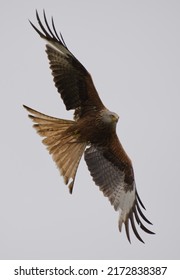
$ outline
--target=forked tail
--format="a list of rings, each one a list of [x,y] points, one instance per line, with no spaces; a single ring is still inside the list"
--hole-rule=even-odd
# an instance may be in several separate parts
[[[68,185],[70,193],[72,193],[75,178],[78,166],[81,158],[86,146],[86,142],[78,142],[78,135],[74,133],[70,129],[75,123],[74,121],[55,118],[41,113],[24,105],[23,104],[24,108],[31,114],[29,116],[35,124],[33,126],[36,130],[40,136],[45,137],[42,141],[47,147],[48,150],[56,164],[60,172],[64,179],[65,183],[70,185]]]

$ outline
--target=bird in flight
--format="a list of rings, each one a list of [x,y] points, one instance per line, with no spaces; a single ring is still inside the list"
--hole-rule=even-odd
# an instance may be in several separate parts
[[[83,153],[86,164],[95,183],[108,199],[116,211],[119,211],[119,219],[118,224],[120,233],[124,223],[125,229],[128,240],[131,242],[130,238],[129,223],[135,235],[140,241],[144,243],[137,230],[137,224],[145,233],[154,234],[143,223],[152,224],[142,212],[142,208],[145,208],[137,192],[132,164],[130,159],[123,148],[116,134],[116,126],[119,118],[117,114],[108,110],[102,102],[93,83],[91,76],[86,69],[69,50],[61,34],[58,34],[52,17],[51,28],[44,13],[44,26],[36,10],[37,21],[39,25],[39,30],[31,21],[30,23],[35,30],[46,42],[46,51],[55,85],[64,103],[67,110],[74,110],[74,120],[66,120],[48,116],[24,105],[28,112],[30,117],[34,123],[33,127],[35,128],[39,135],[43,137],[42,141],[47,147],[60,172],[69,188],[70,193],[72,193],[76,174]]]

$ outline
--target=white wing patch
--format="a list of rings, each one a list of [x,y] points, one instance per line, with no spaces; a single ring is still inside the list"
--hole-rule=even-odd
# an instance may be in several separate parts
[[[119,201],[119,209],[120,207],[119,216],[119,228],[120,232],[122,228],[122,223],[125,223],[132,208],[134,204],[135,200],[135,185],[133,189],[134,190],[125,192],[123,187],[118,188],[118,193],[117,198]]]
[[[47,46],[51,47],[52,48],[59,53],[64,56],[67,57],[71,54],[70,53],[64,46],[59,44],[55,42],[52,42],[48,41],[45,39],[46,43],[47,42]]]

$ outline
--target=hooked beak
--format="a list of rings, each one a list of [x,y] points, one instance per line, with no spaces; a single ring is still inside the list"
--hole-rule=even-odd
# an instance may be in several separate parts
[[[113,122],[117,123],[119,119],[119,116],[116,114],[114,114],[110,117],[112,118],[112,122]]]

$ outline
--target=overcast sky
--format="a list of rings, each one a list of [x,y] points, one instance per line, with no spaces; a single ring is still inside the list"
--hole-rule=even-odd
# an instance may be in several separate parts
[[[0,85],[1,109],[1,153],[0,162],[1,166],[0,187],[0,259],[180,259],[180,215],[180,182],[179,177],[180,169],[180,81],[180,2],[173,0],[137,0],[85,1],[81,0],[27,1],[4,1],[0,11],[1,44],[0,61],[1,81]],[[41,14],[44,7],[48,18],[54,17],[57,30],[61,31],[69,48],[88,70],[92,74],[95,85],[105,105],[120,116],[117,132],[122,143],[133,163],[138,192],[147,210],[145,214],[154,225],[149,227],[157,235],[148,235],[137,228],[146,244],[141,244],[131,233],[132,245],[126,239],[124,228],[121,235],[118,230],[118,215],[92,180],[83,158],[80,164],[76,178],[73,196],[70,195],[54,163],[45,148],[41,143],[41,139],[32,128],[32,124],[22,106],[24,104],[53,116],[72,119],[72,112],[67,112],[54,86],[44,49],[44,43],[33,30],[27,19],[36,24],[35,9]]]

